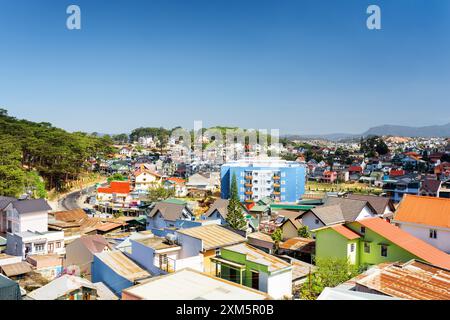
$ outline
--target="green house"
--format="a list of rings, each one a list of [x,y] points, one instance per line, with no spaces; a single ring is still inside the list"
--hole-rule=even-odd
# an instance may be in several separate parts
[[[280,299],[285,296],[290,297],[292,294],[292,268],[291,264],[285,261],[249,245],[245,243],[222,248],[219,255],[210,260],[215,266],[215,275],[223,279],[227,280],[258,290],[268,293],[273,299]]]
[[[374,265],[387,262],[406,262],[412,259],[420,260],[445,268],[450,268],[450,255],[447,254],[378,217],[376,218],[371,218],[340,225],[335,225],[322,228],[316,230],[316,259],[329,258],[333,258],[348,259],[349,262],[358,266],[365,265]]]

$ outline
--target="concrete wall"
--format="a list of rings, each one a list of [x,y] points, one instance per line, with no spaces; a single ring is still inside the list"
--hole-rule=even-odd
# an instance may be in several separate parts
[[[309,230],[312,230],[320,228],[326,226],[311,212],[307,212],[302,216],[300,220],[302,224],[308,226]],[[318,223],[316,223],[316,220],[318,220]]]
[[[182,259],[199,255],[203,250],[203,245],[201,240],[177,232],[177,241],[178,243],[182,248],[179,254],[179,258]]]
[[[447,229],[430,226],[421,225],[417,225],[400,222],[394,221],[398,224],[399,228],[420,239],[441,250],[447,253],[450,253],[450,229]],[[430,229],[436,230],[437,235],[436,239],[430,237]]]
[[[268,277],[267,282],[267,292],[272,298],[277,299],[281,299],[286,296],[287,297],[292,297],[292,270],[288,270],[277,274],[273,274]]]
[[[94,283],[98,282],[102,282],[118,296],[122,296],[121,295],[122,290],[133,286],[133,283],[127,279],[119,275],[100,260],[98,257],[94,256],[94,260],[92,266],[92,282]]]

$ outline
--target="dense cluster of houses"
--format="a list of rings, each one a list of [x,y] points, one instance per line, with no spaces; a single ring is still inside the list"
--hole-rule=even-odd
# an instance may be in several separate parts
[[[371,157],[367,157],[356,149],[346,145],[346,149],[349,153],[346,159],[352,163],[346,163],[342,161],[342,157],[335,156],[337,149],[344,146],[318,147],[318,154],[328,158],[319,162],[311,158],[307,163],[308,180],[331,184],[359,182],[380,190],[378,193],[391,198],[397,204],[405,194],[422,195],[450,198],[450,160],[447,142],[441,139],[431,139],[424,141],[419,146],[409,140],[401,140],[395,144],[393,142],[387,144],[395,151],[382,155]],[[292,149],[293,153],[299,155],[298,161],[304,161],[300,151]]]
[[[98,168],[109,174],[121,173],[126,179],[98,186],[90,203],[98,214],[82,209],[55,212],[44,199],[31,200],[0,197],[0,299],[67,300],[120,300],[185,299],[239,300],[299,299],[297,288],[306,282],[320,267],[316,262],[327,259],[340,259],[365,271],[336,287],[326,287],[319,296],[319,300],[350,299],[357,300],[450,299],[450,194],[448,186],[449,170],[448,163],[442,160],[447,150],[426,153],[408,150],[346,164],[296,160],[247,158],[222,164],[218,170],[190,167],[173,163],[168,157],[151,158],[136,154],[132,148],[125,147],[120,150],[120,159],[97,164]],[[330,183],[370,177],[370,182],[382,188],[384,194],[328,193],[311,193],[304,187],[307,179]],[[228,222],[231,186],[235,182],[245,227],[240,230],[233,229]],[[149,201],[149,192],[155,189],[172,189],[171,197]],[[410,148],[420,148],[411,140],[388,142],[406,145]],[[154,145],[154,140],[141,140],[141,144]],[[439,148],[441,141],[434,141],[434,147]],[[331,146],[326,152],[333,153]]]
[[[397,207],[388,197],[364,195],[346,195],[342,197],[330,196],[297,204],[278,203],[268,198],[251,205],[241,205],[249,227],[242,231],[234,230],[227,224],[228,200],[218,198],[202,216],[195,216],[186,202],[174,199],[156,202],[147,209],[144,222],[135,217],[103,218],[90,217],[81,209],[54,213],[44,200],[20,200],[1,198],[0,216],[7,235],[6,246],[0,256],[0,285],[10,289],[1,291],[4,299],[57,299],[80,300],[105,299],[237,299],[292,299],[295,286],[302,283],[316,270],[315,261],[328,258],[344,259],[359,267],[363,266],[368,270],[355,278],[334,288],[326,288],[318,299],[450,299],[450,224],[450,199],[406,194]],[[309,238],[298,237],[298,230],[306,225],[313,235]],[[410,276],[418,280],[414,287],[400,286]],[[270,236],[280,228],[283,237],[278,242]],[[165,287],[163,296],[157,290]]]

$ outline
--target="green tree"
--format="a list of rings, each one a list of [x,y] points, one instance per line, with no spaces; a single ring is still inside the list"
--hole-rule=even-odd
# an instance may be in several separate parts
[[[330,258],[316,260],[316,264],[317,268],[315,272],[309,276],[307,281],[300,287],[301,299],[315,300],[326,287],[334,287],[347,281],[359,274],[361,270],[357,268],[344,259]]]
[[[116,173],[107,178],[108,183],[111,183],[113,181],[124,181],[128,180],[126,176],[125,176],[120,173]]]
[[[298,236],[300,237],[307,238],[311,238],[311,234],[309,230],[309,227],[305,225],[303,226],[301,226],[298,230]]]
[[[281,228],[277,228],[271,235],[272,240],[275,242],[275,248],[278,249],[283,237],[283,233]]]
[[[245,219],[241,204],[239,200],[238,190],[236,176],[237,175],[233,174],[232,178],[229,203],[227,208],[228,210],[226,220],[230,227],[237,230],[243,230],[247,227],[247,223]]]
[[[148,192],[148,197],[149,201],[154,202],[161,201],[169,198],[174,196],[175,195],[175,191],[174,190],[170,188],[168,189],[161,186],[153,188],[151,188]]]
[[[31,172],[26,172],[25,177],[25,187],[26,191],[31,192],[33,198],[37,199],[46,198],[47,196],[47,190],[46,192],[45,182],[41,176],[35,171],[29,171]]]

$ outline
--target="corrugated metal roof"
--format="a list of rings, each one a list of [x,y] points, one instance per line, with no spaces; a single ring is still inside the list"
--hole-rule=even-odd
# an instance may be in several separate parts
[[[215,277],[187,268],[173,273],[152,279],[142,284],[123,290],[123,297],[128,293],[133,296],[145,300],[219,300],[223,301],[236,300],[266,300],[270,298],[266,293],[255,290],[226,280]]]
[[[245,243],[239,244],[223,248],[224,249],[230,251],[237,252],[246,255],[246,260],[259,264],[264,265],[268,267],[269,272],[272,272],[288,268],[292,268],[292,266],[287,262],[283,260],[251,246]]]
[[[99,259],[118,274],[127,279],[133,281],[151,276],[149,273],[141,268],[130,259],[126,256],[120,251],[110,251],[96,254],[96,257]]]
[[[2,271],[2,273],[9,277],[25,274],[32,271],[31,266],[26,262],[21,261],[23,262],[14,263],[0,266],[0,268]]]
[[[178,233],[190,236],[199,239],[203,241],[203,250],[209,250],[222,247],[244,242],[246,241],[246,239],[232,231],[229,230],[218,225],[206,225],[204,226],[194,227],[192,228],[180,230],[177,231]]]
[[[311,252],[315,245],[315,240],[306,238],[299,237],[296,237],[289,239],[279,245],[281,249],[290,250],[298,250],[302,251],[302,249],[309,249],[306,251]]]
[[[450,300],[450,270],[439,268],[435,266],[418,261],[413,260],[402,265],[394,264],[385,267],[375,271],[369,272],[367,276],[359,279],[356,283],[357,287],[362,286],[389,296],[412,300]]]

